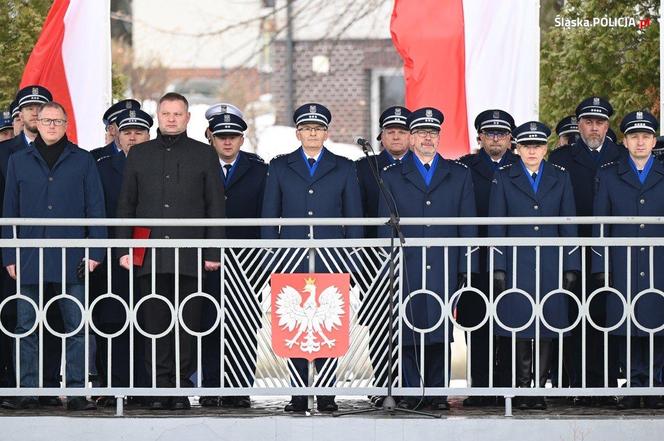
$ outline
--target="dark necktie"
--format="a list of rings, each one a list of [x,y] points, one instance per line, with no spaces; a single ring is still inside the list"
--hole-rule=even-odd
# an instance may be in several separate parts
[[[428,171],[429,171],[431,166],[429,163],[425,163],[427,164],[424,164],[424,168]]]
[[[531,175],[534,182],[535,179],[536,181],[537,175],[536,171],[535,173],[531,173],[533,174]]]
[[[594,149],[595,150],[591,150],[591,156],[593,159],[593,160],[597,161],[599,157],[600,153],[598,150]]]
[[[312,158],[308,158],[307,160],[310,167],[313,167],[316,162],[316,159]]]
[[[642,174],[643,170],[638,170],[638,173],[641,174]]]
[[[228,175],[232,167],[232,164],[224,164],[223,167],[224,171],[224,175],[227,180],[228,176]]]

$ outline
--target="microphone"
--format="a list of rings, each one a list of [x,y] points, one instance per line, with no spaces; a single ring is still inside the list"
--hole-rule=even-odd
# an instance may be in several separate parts
[[[355,136],[355,143],[361,146],[362,147],[364,152],[372,151],[372,147],[370,142],[365,139],[361,137],[357,136],[356,138]]]

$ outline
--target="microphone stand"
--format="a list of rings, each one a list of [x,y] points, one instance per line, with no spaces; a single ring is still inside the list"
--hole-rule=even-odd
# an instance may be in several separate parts
[[[391,195],[386,189],[379,173],[378,166],[373,150],[368,142],[358,140],[358,144],[362,146],[363,152],[369,164],[371,171],[380,193],[389,211],[389,220],[385,223],[390,227],[390,255],[388,279],[389,287],[388,336],[388,349],[387,366],[388,372],[387,395],[383,401],[382,407],[375,407],[342,412],[334,412],[334,417],[365,413],[384,412],[390,415],[400,412],[437,418],[442,416],[432,413],[397,407],[392,391],[394,364],[393,352],[394,348],[394,315],[395,277],[395,260],[396,252],[395,239],[398,235],[401,248],[405,243],[405,239],[402,233],[396,203]],[[399,314],[399,308],[396,313]]]

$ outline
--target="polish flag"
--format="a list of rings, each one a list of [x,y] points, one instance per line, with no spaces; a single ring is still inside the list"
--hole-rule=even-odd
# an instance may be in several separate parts
[[[101,118],[111,101],[111,57],[110,34],[110,0],[54,0],[43,26],[40,36],[26,64],[21,83],[21,87],[33,84],[42,85],[51,91],[55,100],[64,106],[68,114],[68,138],[83,148],[89,150],[104,145],[104,132]]]
[[[483,110],[499,108],[508,112],[514,117],[516,125],[538,118],[539,92],[539,63],[540,55],[539,0],[417,0],[395,0],[391,22],[392,40],[404,63],[404,74],[406,85],[406,106],[412,110],[427,106],[436,107],[444,113],[445,118],[442,128],[439,150],[446,158],[457,158],[477,148],[476,133],[474,126],[475,117]]]

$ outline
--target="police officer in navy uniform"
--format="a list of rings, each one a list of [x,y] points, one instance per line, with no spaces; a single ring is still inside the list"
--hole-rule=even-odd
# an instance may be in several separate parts
[[[620,322],[624,312],[623,299],[633,309],[631,315],[616,329],[610,332],[618,338],[619,362],[632,387],[650,387],[649,377],[651,367],[653,372],[652,387],[663,387],[662,372],[664,365],[664,331],[654,332],[652,361],[650,357],[650,333],[639,327],[652,330],[661,325],[664,299],[652,290],[664,290],[664,273],[659,270],[664,262],[664,250],[660,247],[631,247],[629,257],[627,247],[611,247],[608,251],[609,265],[608,274],[605,274],[605,247],[593,248],[593,277],[598,279],[598,285],[605,286],[607,280],[612,287],[618,290],[623,300],[614,294],[609,295],[606,300],[607,325],[612,326]],[[664,216],[664,166],[652,156],[652,150],[655,146],[658,121],[649,111],[635,111],[626,115],[620,125],[628,155],[616,161],[603,165],[597,176],[597,192],[594,203],[594,215],[599,216]],[[614,237],[664,237],[664,226],[657,224],[604,225],[603,236]],[[664,409],[664,401],[661,396],[624,396],[617,405],[619,409],[640,408],[642,399],[646,408]],[[630,360],[629,372],[627,366],[627,335],[631,335]],[[600,236],[600,226],[593,226],[594,236]]]
[[[293,112],[297,138],[302,145],[291,153],[273,158],[269,166],[262,210],[262,218],[345,217],[349,218],[362,217],[362,205],[356,170],[354,162],[333,153],[323,146],[328,137],[328,129],[331,119],[331,112],[324,106],[317,103],[306,103]],[[318,226],[314,228],[314,238],[323,239],[348,238],[361,238],[363,233],[361,226]],[[262,227],[262,237],[268,239],[309,239],[309,227],[305,226]],[[291,359],[294,369],[290,375],[299,376],[298,384],[307,384],[308,368],[306,359]],[[318,411],[335,411],[337,407],[333,396],[317,396],[317,407]],[[305,411],[308,405],[306,396],[293,396],[285,411]],[[317,272],[327,272],[326,265],[317,258],[315,264]],[[308,260],[304,259],[295,272],[308,272]],[[318,380],[325,386],[334,385],[333,375]],[[316,368],[320,372],[328,359],[315,359]],[[294,268],[278,268],[274,271],[290,271]],[[337,369],[328,363],[327,371]]]
[[[13,138],[14,136],[13,119],[10,111],[5,111],[0,114],[0,142]]]
[[[375,173],[379,175],[390,164],[401,161],[409,152],[409,133],[407,122],[410,111],[404,106],[393,106],[384,110],[379,118],[380,132],[377,139],[381,143],[382,149],[381,153],[360,159],[356,163],[364,216],[372,219],[377,216],[378,204],[380,193]],[[387,299],[375,283],[372,287],[370,282],[375,278],[376,274],[368,274],[367,280],[370,286],[364,286],[361,290],[365,295],[358,317],[360,323],[369,327],[369,353],[374,375],[375,385],[379,387],[387,387],[387,363],[388,329],[387,322],[388,304]],[[377,226],[365,226],[365,237],[377,238]],[[370,253],[369,257],[375,260],[374,265],[370,263],[364,266],[367,270],[379,264],[380,259],[374,254]],[[372,401],[379,407],[382,403],[382,397],[373,397]]]
[[[434,327],[443,313],[439,303],[449,299],[468,270],[476,272],[477,254],[472,254],[473,268],[466,268],[468,248],[449,248],[446,262],[443,247],[427,247],[424,260],[422,247],[406,247],[404,254],[405,272],[402,302],[409,302],[404,308],[409,323],[420,329],[435,328],[424,335],[424,348],[420,344],[421,334],[408,326],[405,320],[401,325],[402,378],[403,386],[409,388],[444,387],[444,373],[449,371],[450,349],[449,345],[452,338],[452,328],[448,329],[448,340],[445,341],[445,324]],[[432,107],[425,107],[412,112],[408,119],[412,153],[400,164],[391,164],[383,173],[383,180],[388,191],[393,195],[399,217],[475,217],[476,211],[471,172],[465,164],[444,159],[437,151],[439,144],[441,127],[444,117],[442,112]],[[477,227],[470,225],[461,226],[439,225],[402,225],[401,230],[407,242],[409,238],[476,237]],[[409,409],[418,409],[428,405],[435,410],[448,410],[449,406],[446,397],[421,397],[409,396],[399,402],[398,407]],[[380,198],[378,216],[388,216],[389,210],[385,201]],[[379,236],[384,237],[391,236],[388,226],[379,228]],[[410,298],[409,294],[422,289],[430,290],[433,294],[421,294]],[[447,344],[448,366],[444,365]],[[424,359],[420,358],[420,350],[424,350]],[[420,366],[424,375],[420,377]]]
[[[489,198],[493,176],[499,167],[515,162],[519,158],[510,150],[514,120],[509,113],[499,109],[489,109],[478,114],[474,123],[480,148],[477,153],[466,155],[459,160],[468,166],[472,173],[476,206],[478,216],[484,217],[488,216]],[[488,321],[485,325],[471,333],[471,349],[470,354],[472,387],[489,387],[489,337],[490,339]],[[470,292],[461,296],[457,306],[459,324],[468,327],[472,327],[478,324],[485,315],[486,305],[482,298]],[[480,289],[489,300],[489,274],[487,266],[487,249],[482,246],[479,250],[479,273],[473,281],[473,287]],[[495,397],[470,396],[463,401],[463,406],[482,406],[495,404]],[[487,237],[487,226],[479,226],[478,231],[480,237]],[[493,344],[494,353],[497,353],[497,345]],[[494,356],[494,365],[498,359]]]
[[[256,278],[266,276],[264,272],[258,270],[255,258],[257,252],[240,253],[241,249],[225,249],[224,265],[226,273],[247,274],[249,278],[239,277],[231,284],[226,286],[224,302],[226,329],[224,336],[226,360],[225,372],[228,379],[223,384],[227,387],[252,387],[255,373],[257,350],[257,334],[261,321],[261,310],[256,288],[264,285],[266,280]],[[225,197],[226,218],[260,218],[268,166],[258,155],[240,150],[244,142],[244,135],[247,125],[243,119],[235,113],[216,114],[210,119],[209,128],[212,145],[218,154]],[[220,387],[220,331],[217,327],[214,332],[203,338],[203,387]],[[205,407],[221,405],[225,407],[248,408],[251,404],[249,396],[225,396],[220,399],[215,396],[201,396],[198,402]],[[260,239],[260,228],[256,226],[226,227],[226,237],[230,239]],[[204,290],[221,302],[220,271],[212,271],[204,281]],[[216,311],[209,307],[203,314],[203,329],[209,329],[214,323]]]
[[[625,155],[625,149],[616,145],[606,136],[609,128],[609,118],[613,113],[613,108],[606,99],[599,97],[588,97],[578,105],[575,112],[579,130],[579,137],[575,143],[555,150],[549,155],[549,162],[562,166],[568,171],[573,186],[577,216],[590,216],[594,214],[592,209],[595,189],[594,179],[600,167],[604,164],[615,161]],[[604,387],[604,343],[603,334],[591,325],[586,327],[586,386],[591,387]],[[582,328],[580,323],[572,332],[572,336],[564,341],[565,368],[569,375],[569,380],[572,387],[581,387],[582,383],[581,361],[582,355]],[[617,384],[617,361],[612,338],[609,344],[609,386]],[[601,327],[605,313],[604,298],[598,295],[590,305],[592,315]],[[611,400],[607,397],[575,397],[574,405],[587,406],[609,404]],[[591,225],[578,225],[579,236],[588,237],[592,234]],[[586,277],[586,293],[592,292],[595,288],[591,277]],[[590,271],[591,254],[589,246],[586,250],[586,274]],[[575,312],[577,305],[571,300],[570,306]],[[580,285],[579,290],[576,297],[581,298]]]
[[[15,135],[23,130],[23,123],[21,119],[20,112],[17,99],[15,98],[10,105],[9,109],[13,120],[13,126]]]
[[[561,119],[556,126],[555,130],[558,140],[556,144],[556,148],[566,145],[572,144],[576,142],[578,138],[579,134],[578,123],[577,119],[575,115],[570,115]]]
[[[570,175],[561,167],[544,161],[550,129],[542,123],[533,120],[516,128],[514,134],[520,159],[514,163],[501,167],[494,176],[489,208],[489,217],[531,217],[572,216],[576,213]],[[580,268],[580,253],[570,248],[521,246],[517,247],[498,247],[494,255],[494,299],[507,288],[517,288],[526,292],[537,306],[548,292],[561,288],[571,290],[576,282]],[[516,352],[515,357],[516,387],[530,388],[537,345],[539,350],[539,371],[535,373],[534,382],[541,387],[545,386],[551,362],[551,341],[559,335],[539,322],[539,342],[535,341],[538,320],[534,320],[527,328],[516,332]],[[495,311],[503,326],[497,322],[493,331],[503,338],[499,347],[508,347],[511,343],[512,331],[528,321],[533,311],[530,303],[522,295],[513,293],[502,298]],[[490,237],[577,237],[576,225],[489,225],[488,232]],[[543,315],[549,325],[558,328],[569,326],[568,298],[563,293],[549,297],[543,308]],[[546,403],[543,397],[518,397],[517,406],[522,409],[546,409]],[[514,268],[513,256],[516,251],[516,268]],[[561,252],[563,265],[559,267]],[[559,275],[562,270],[564,275],[561,281]],[[517,279],[513,280],[513,270]]]
[[[133,146],[149,140],[150,136],[149,131],[153,124],[153,120],[149,114],[138,109],[121,111],[114,119],[117,130],[116,138],[121,154],[114,154],[102,157],[96,161],[103,188],[107,217],[112,218],[116,217],[116,208],[122,182],[127,155]],[[129,329],[112,339],[112,347],[111,385],[107,383],[108,371],[107,337],[96,335],[97,353],[97,369],[101,386],[129,387]],[[119,296],[131,307],[129,296],[129,271],[120,266],[118,260],[111,258],[99,267],[90,277],[90,291],[93,298],[111,292]],[[100,300],[95,309],[93,319],[97,327],[103,332],[111,334],[121,328],[125,321],[126,312],[118,300]],[[136,333],[134,340],[134,384],[140,387],[148,387],[143,357],[143,336]],[[102,407],[115,405],[115,397],[103,396],[97,399],[97,405]],[[141,298],[139,285],[134,277],[134,304]],[[108,290],[108,264],[111,268],[110,292]],[[109,229],[109,237],[115,237],[114,229]]]
[[[106,131],[112,139],[108,144],[102,147],[96,148],[90,151],[95,159],[118,154],[122,153],[117,141],[118,133],[117,117],[125,110],[139,110],[141,106],[139,102],[133,99],[126,99],[117,102],[107,109],[102,118]]]
[[[37,137],[38,131],[38,111],[41,104],[52,101],[52,94],[44,87],[37,85],[25,86],[17,92],[16,101],[18,105],[19,113],[24,125],[22,132],[18,133],[11,139],[0,143],[0,170],[3,182],[6,177],[8,159],[11,154],[28,146]]]

